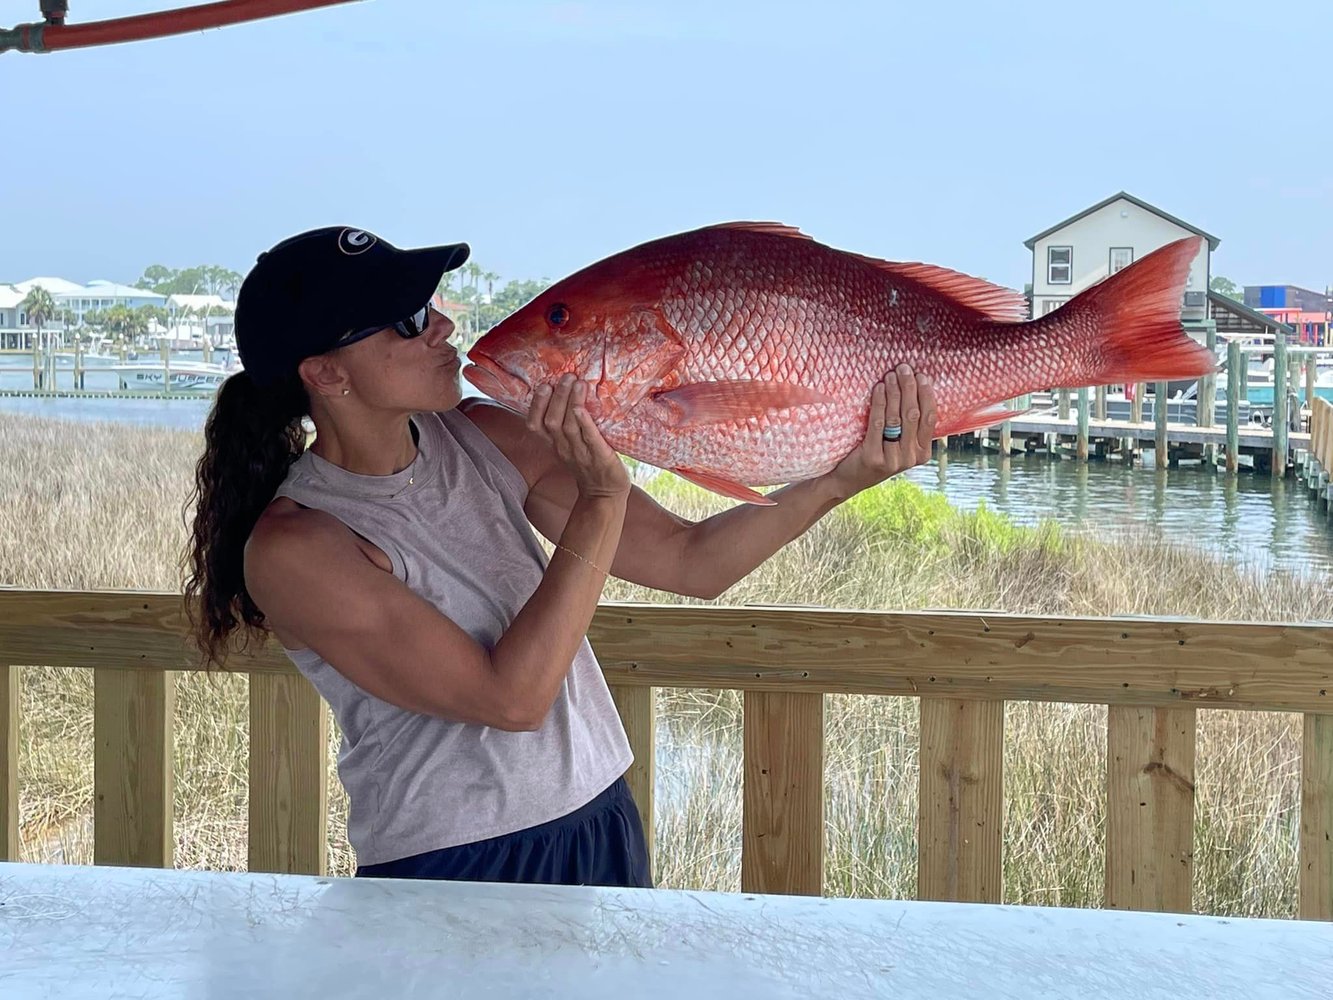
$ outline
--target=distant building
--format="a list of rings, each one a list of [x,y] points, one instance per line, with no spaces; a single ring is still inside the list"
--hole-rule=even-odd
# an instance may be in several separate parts
[[[9,285],[0,284],[0,348],[27,350],[31,347],[31,335],[37,328],[22,307],[22,302],[33,288],[40,287],[49,292],[58,313],[43,324],[45,329],[55,331],[62,341],[67,324],[71,330],[83,325],[87,314],[120,306],[135,309],[148,305],[166,307],[167,295],[102,279],[93,280],[84,285],[59,277],[39,276]]]
[[[1254,309],[1278,309],[1306,313],[1322,313],[1333,310],[1333,299],[1328,294],[1307,289],[1292,285],[1245,285],[1243,293],[1244,304]]]
[[[1220,242],[1219,238],[1122,191],[1038,233],[1023,243],[1033,253],[1032,308],[1034,318],[1049,313],[1083,290],[1163,245],[1190,235],[1204,236],[1205,244],[1191,266],[1182,303],[1182,324],[1198,337],[1211,324],[1207,293],[1211,276],[1211,254]]]

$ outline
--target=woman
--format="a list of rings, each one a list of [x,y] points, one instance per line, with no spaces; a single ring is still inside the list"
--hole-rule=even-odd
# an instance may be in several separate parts
[[[642,828],[623,777],[632,757],[612,699],[585,635],[608,573],[662,591],[708,598],[719,595],[848,496],[928,459],[935,425],[933,390],[905,368],[874,387],[866,440],[831,473],[778,491],[778,506],[739,506],[694,524],[667,512],[628,480],[624,465],[587,416],[582,383],[543,386],[526,419],[485,400],[462,400],[450,319],[428,307],[442,275],[468,259],[466,244],[401,251],[365,231],[333,227],[298,234],[260,255],[238,294],[235,329],[244,370],[225,381],[207,422],[197,477],[188,597],[198,601],[197,639],[209,662],[220,661],[238,628],[250,639],[269,631],[332,707],[343,736],[338,772],[351,800],[347,831],[363,876],[651,886]],[[531,529],[556,544],[549,562]],[[309,448],[303,422],[308,416],[317,434]]]

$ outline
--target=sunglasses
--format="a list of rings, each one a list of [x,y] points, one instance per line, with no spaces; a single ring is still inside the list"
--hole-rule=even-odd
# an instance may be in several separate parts
[[[350,332],[337,340],[333,348],[343,347],[387,329],[392,329],[401,337],[408,339],[418,337],[426,331],[430,316],[430,305],[428,302],[410,316],[391,324],[372,327]]]

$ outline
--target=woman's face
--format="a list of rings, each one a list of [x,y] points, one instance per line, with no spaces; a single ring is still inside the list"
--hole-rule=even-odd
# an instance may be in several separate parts
[[[348,376],[351,391],[363,404],[408,412],[448,410],[455,406],[462,397],[459,375],[461,364],[457,351],[449,341],[455,330],[453,320],[431,307],[425,331],[417,337],[405,338],[391,327],[335,351]]]

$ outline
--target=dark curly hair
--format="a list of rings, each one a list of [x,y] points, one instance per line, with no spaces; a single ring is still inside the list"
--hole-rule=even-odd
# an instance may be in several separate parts
[[[188,572],[183,591],[193,639],[203,656],[205,667],[223,663],[230,635],[243,626],[245,642],[263,638],[265,618],[246,590],[243,572],[243,551],[249,535],[292,464],[307,448],[304,420],[309,411],[309,398],[299,376],[294,375],[274,386],[259,387],[244,370],[225,379],[204,425],[204,451],[195,464],[195,485],[189,501],[195,504],[191,535],[183,560]]]

